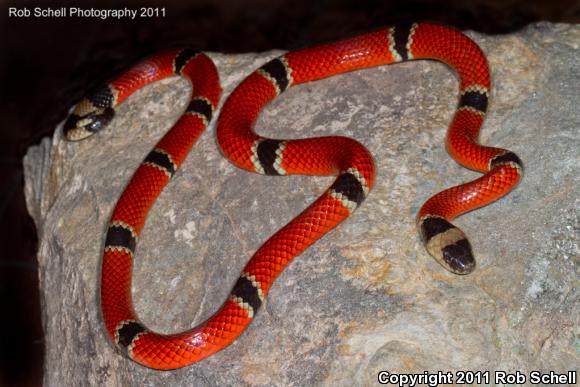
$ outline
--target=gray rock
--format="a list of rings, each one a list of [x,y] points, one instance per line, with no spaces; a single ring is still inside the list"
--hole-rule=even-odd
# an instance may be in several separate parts
[[[141,159],[184,110],[189,88],[184,80],[170,79],[143,89],[123,105],[110,127],[95,137],[78,143],[66,143],[60,126],[53,137],[29,149],[25,159],[27,206],[37,225],[40,241],[38,256],[46,345],[45,385],[169,385],[173,386],[276,385],[375,385],[378,371],[405,372],[472,370],[577,371],[580,363],[579,298],[580,173],[579,58],[580,26],[534,24],[517,33],[493,37],[470,33],[488,55],[495,83],[490,112],[481,137],[483,143],[513,149],[526,164],[525,177],[517,189],[502,200],[455,221],[471,239],[479,265],[472,275],[461,277],[446,272],[423,250],[413,222],[420,205],[435,192],[479,176],[455,164],[444,150],[444,136],[457,100],[457,80],[442,63],[421,61],[359,71],[292,88],[267,107],[256,124],[258,133],[282,139],[336,134],[354,137],[368,147],[377,160],[377,185],[360,209],[349,220],[297,258],[281,276],[249,329],[229,348],[195,365],[169,373],[145,369],[116,353],[101,323],[98,300],[100,262],[106,228],[113,206]],[[180,170],[154,206],[138,246],[133,288],[137,312],[149,327],[166,333],[184,330],[212,315],[224,300],[249,257],[270,236],[323,192],[333,177],[264,177],[234,168],[219,152],[212,127],[203,135]],[[280,52],[251,55],[212,55],[220,72],[226,96],[243,77]]]

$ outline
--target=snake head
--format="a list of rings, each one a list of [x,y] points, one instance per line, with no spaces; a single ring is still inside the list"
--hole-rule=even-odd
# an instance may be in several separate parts
[[[463,275],[471,273],[475,267],[475,261],[469,241],[465,237],[463,239],[456,241],[451,244],[446,246],[441,252],[443,257],[443,261],[447,265],[444,265],[448,270],[456,274]]]
[[[114,98],[110,87],[106,86],[80,101],[77,105],[64,124],[64,132],[68,141],[77,141],[88,137],[105,127],[109,123],[113,117],[115,112],[112,107]]]
[[[471,246],[464,233],[458,228],[442,217],[435,215],[429,215],[419,220],[420,234],[427,250],[442,266],[451,272],[462,275],[468,274],[472,272],[476,265]]]

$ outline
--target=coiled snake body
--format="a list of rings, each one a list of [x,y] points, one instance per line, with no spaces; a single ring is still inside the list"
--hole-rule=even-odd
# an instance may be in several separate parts
[[[133,92],[148,83],[173,75],[181,76],[192,82],[192,95],[187,111],[146,157],[130,181],[115,207],[107,233],[102,264],[101,295],[102,314],[107,331],[114,342],[128,357],[145,366],[157,369],[174,369],[196,362],[224,348],[234,341],[250,323],[266,297],[274,281],[291,260],[349,216],[364,200],[374,184],[375,169],[372,157],[367,149],[355,140],[338,136],[289,140],[267,139],[255,133],[252,129],[260,111],[266,104],[290,86],[358,69],[416,59],[436,59],[447,64],[457,72],[460,81],[458,106],[448,130],[447,148],[452,157],[463,166],[484,173],[479,179],[448,189],[433,196],[420,209],[417,219],[418,228],[427,250],[446,269],[459,274],[471,273],[475,265],[470,245],[462,231],[448,222],[456,216],[494,201],[509,192],[518,182],[522,173],[522,163],[515,154],[506,150],[478,145],[478,137],[487,107],[490,89],[490,74],[484,55],[475,43],[458,31],[434,24],[420,23],[398,25],[337,42],[289,52],[267,63],[252,73],[238,85],[225,102],[217,124],[217,138],[224,155],[237,166],[251,172],[270,175],[304,174],[338,176],[331,187],[306,209],[263,244],[247,264],[224,304],[212,317],[188,331],[171,335],[163,335],[148,330],[138,319],[132,307],[131,286],[133,254],[148,211],[163,188],[182,163],[194,143],[211,120],[217,106],[221,92],[217,71],[208,56],[190,49],[174,50],[157,55],[139,64],[78,104],[65,124],[65,134],[69,140],[80,140],[101,129],[114,116],[114,109]]]

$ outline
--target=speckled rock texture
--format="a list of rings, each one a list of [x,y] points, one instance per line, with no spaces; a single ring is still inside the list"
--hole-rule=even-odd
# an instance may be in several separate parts
[[[494,78],[493,98],[481,138],[483,143],[516,151],[526,165],[525,177],[515,191],[498,202],[462,217],[455,222],[469,235],[479,264],[474,274],[462,277],[448,273],[426,253],[416,233],[414,217],[422,203],[435,192],[479,176],[457,165],[444,150],[445,131],[457,102],[457,79],[447,67],[437,62],[421,61],[365,70],[295,87],[269,105],[259,119],[255,130],[264,135],[283,139],[336,134],[354,137],[371,149],[378,168],[377,184],[368,198],[352,217],[295,260],[272,287],[270,295],[249,329],[229,348],[197,364],[177,371],[161,372],[145,369],[118,354],[107,337],[100,316],[98,295],[101,252],[110,213],[125,184],[148,151],[186,107],[189,85],[184,80],[170,79],[145,88],[123,104],[111,126],[93,138],[77,143],[66,143],[60,126],[53,137],[30,149],[25,159],[27,206],[38,227],[40,242],[38,257],[46,342],[45,385],[154,386],[375,385],[378,371],[407,372],[470,370],[577,371],[580,363],[580,316],[579,267],[580,203],[579,26],[535,24],[513,34],[493,37],[470,33],[488,55]],[[329,177],[264,177],[235,168],[219,152],[211,125],[153,208],[137,248],[133,291],[137,311],[147,326],[165,333],[184,330],[212,315],[226,297],[247,260],[264,241],[323,192],[333,179]],[[280,52],[240,55],[210,54],[218,66],[226,95],[250,72]]]

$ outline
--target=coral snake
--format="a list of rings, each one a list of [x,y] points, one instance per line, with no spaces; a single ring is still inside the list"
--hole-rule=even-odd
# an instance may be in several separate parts
[[[449,154],[460,164],[484,174],[478,179],[443,191],[428,199],[417,215],[419,232],[428,252],[445,268],[457,274],[467,274],[474,269],[475,263],[470,245],[463,232],[449,222],[458,215],[493,202],[507,193],[517,184],[522,174],[522,163],[513,152],[478,144],[478,136],[488,104],[490,92],[490,75],[484,54],[473,41],[457,30],[435,24],[417,23],[398,25],[336,42],[292,51],[270,61],[253,72],[238,85],[225,102],[217,122],[217,139],[224,155],[235,165],[250,172],[269,175],[305,174],[310,175],[337,175],[336,180],[318,199],[263,244],[246,265],[226,301],[212,317],[188,331],[167,335],[152,332],[139,321],[132,307],[131,280],[135,247],[150,208],[163,188],[181,165],[194,143],[212,119],[220,98],[221,90],[217,71],[209,56],[191,49],[172,50],[143,61],[80,102],[65,123],[64,132],[68,140],[80,140],[103,128],[112,118],[116,107],[135,91],[147,84],[175,74],[191,81],[193,91],[186,111],[146,157],[135,173],[116,204],[106,235],[101,278],[101,307],[106,330],[119,349],[136,362],[154,369],[175,369],[198,361],[230,345],[251,322],[267,295],[275,279],[294,258],[349,216],[367,196],[375,181],[375,168],[372,156],[364,146],[350,138],[335,136],[289,140],[269,139],[254,133],[253,126],[261,109],[270,101],[291,86],[363,68],[417,59],[434,59],[445,63],[455,70],[460,80],[458,106],[448,130],[446,143]]]

